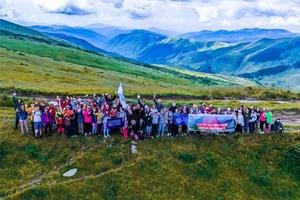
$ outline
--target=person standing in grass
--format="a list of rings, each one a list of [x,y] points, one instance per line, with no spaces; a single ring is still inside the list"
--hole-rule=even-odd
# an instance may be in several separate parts
[[[249,131],[250,133],[254,133],[255,131],[255,125],[257,120],[257,116],[255,111],[252,109],[250,110],[249,125]]]
[[[104,138],[110,137],[109,132],[108,124],[108,120],[110,119],[109,113],[107,110],[104,115],[102,120],[103,124],[103,132]]]
[[[52,122],[53,119],[50,112],[48,107],[45,107],[44,110],[44,112],[42,112],[42,122],[44,129],[44,135],[46,136],[50,136],[52,132],[51,128],[52,129],[53,120]]]
[[[17,97],[16,92],[13,93],[13,98],[12,96],[13,100],[16,114],[15,119],[15,125],[14,129],[17,129],[19,124],[19,118],[18,111],[19,111],[22,104],[22,100],[21,99]]]
[[[249,132],[249,121],[250,117],[249,108],[247,108],[244,113],[244,128],[243,126],[244,130],[243,130],[245,134],[248,134]]]
[[[161,101],[161,99],[157,99],[156,101],[156,95],[153,95],[153,100],[155,104],[156,108],[158,112],[162,112],[161,111],[162,108],[163,110],[164,106]]]
[[[41,139],[42,135],[42,113],[38,105],[36,105],[36,108],[34,112],[33,113],[33,118],[35,133],[35,137],[37,140],[40,136]]]
[[[150,138],[151,136],[152,123],[152,119],[149,107],[147,107],[145,111],[144,118],[144,124],[146,131],[146,138]]]
[[[152,105],[151,111],[150,112],[152,120],[152,137],[153,137],[157,136],[158,130],[159,114],[157,113],[159,113],[155,105]]]
[[[33,116],[33,112],[35,109],[35,105],[36,104],[32,103],[31,102],[30,107],[26,107],[26,111],[28,114],[28,118],[30,122],[31,126],[31,130],[33,136],[34,134],[34,127]]]
[[[159,116],[159,120],[158,135],[159,137],[163,137],[165,128],[166,122],[167,113],[165,108],[162,108],[160,113]]]
[[[75,106],[75,113],[77,121],[78,127],[78,134],[83,135],[84,135],[84,120],[82,106],[78,104],[78,105]]]
[[[89,135],[91,135],[92,129],[92,112],[90,108],[90,106],[87,106],[86,110],[83,111],[84,123],[84,131],[86,136]]]
[[[21,130],[22,135],[29,134],[28,128],[28,124],[27,121],[28,115],[26,111],[25,106],[23,104],[19,107],[21,108],[19,109],[17,114],[19,119],[19,122]],[[25,132],[26,130],[26,134]]]
[[[103,125],[102,121],[103,115],[100,109],[101,108],[98,108],[98,112],[96,113],[97,125],[97,134],[100,135],[101,135]]]
[[[97,127],[98,129],[97,124],[98,126],[97,121],[97,112],[98,114],[97,109],[96,107],[93,107],[92,114],[92,135],[96,135],[97,133]]]
[[[64,113],[60,105],[56,105],[55,110],[55,116],[57,129],[57,133],[59,134],[63,134],[64,132],[64,121],[63,116],[64,118]]]
[[[179,127],[179,126],[180,125],[176,124],[176,120],[180,114],[178,109],[176,109],[174,113],[172,115],[172,137],[174,137],[178,135]]]
[[[66,106],[64,112],[64,120],[65,130],[66,136],[71,137],[73,136],[73,131],[74,133],[72,123],[73,112],[70,108],[70,106]]]
[[[168,122],[168,136],[171,136],[172,134],[173,119],[173,113],[171,109],[169,109],[167,119],[168,119],[167,124]],[[176,108],[174,111],[175,113]]]
[[[271,110],[267,109],[266,118],[266,128],[267,132],[270,132],[271,130],[271,125],[273,122],[273,118]]]
[[[260,121],[260,127],[261,133],[264,133],[265,129],[264,131],[265,127],[266,121],[266,115],[265,108],[263,108],[263,109],[260,113],[259,119]]]
[[[237,124],[236,131],[240,133],[243,133],[244,121],[244,117],[242,113],[242,110],[238,110],[237,119]]]
[[[181,115],[185,117],[187,117],[189,113],[189,108],[185,105],[184,105],[181,111]],[[182,127],[182,135],[187,135],[187,124],[183,124]]]

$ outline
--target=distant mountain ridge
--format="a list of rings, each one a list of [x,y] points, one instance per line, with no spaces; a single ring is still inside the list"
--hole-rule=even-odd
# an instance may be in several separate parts
[[[233,43],[239,43],[254,42],[264,38],[277,39],[275,38],[292,37],[297,35],[297,34],[281,29],[263,29],[253,28],[249,29],[243,29],[230,31],[226,30],[211,31],[205,30],[197,32],[193,32],[182,34],[178,37],[182,37],[188,39],[192,39],[192,40],[205,42],[206,41],[215,41]]]
[[[88,42],[99,48],[101,48],[108,38],[107,37],[96,32],[85,28],[79,27],[73,27],[57,25],[48,26],[44,26],[36,25],[37,26],[32,26],[29,28],[42,32],[52,33],[69,35],[75,37],[86,40]]]

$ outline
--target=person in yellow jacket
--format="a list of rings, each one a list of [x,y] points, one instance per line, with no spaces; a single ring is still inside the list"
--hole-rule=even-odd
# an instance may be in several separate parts
[[[26,104],[26,108],[25,108],[27,113],[28,113],[30,124],[31,122],[31,129],[33,136],[35,133],[34,129],[33,114],[35,110],[35,104],[33,103],[31,103],[29,108]]]

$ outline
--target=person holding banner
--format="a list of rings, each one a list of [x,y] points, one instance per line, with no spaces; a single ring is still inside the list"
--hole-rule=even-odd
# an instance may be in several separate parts
[[[181,114],[182,116],[187,118],[189,113],[189,108],[185,105],[184,105],[181,111]],[[182,135],[185,136],[187,135],[187,124],[182,124]]]

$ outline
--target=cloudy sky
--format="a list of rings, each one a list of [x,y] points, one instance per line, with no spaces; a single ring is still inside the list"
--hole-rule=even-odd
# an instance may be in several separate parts
[[[213,30],[220,29],[234,29],[258,27],[261,28],[284,28],[296,32],[300,32],[300,0],[195,0],[0,0],[0,18],[24,24],[59,24],[75,26],[81,26],[96,23],[101,23],[125,27],[136,28],[143,28],[156,27],[172,31],[180,32],[197,31],[205,29]]]

